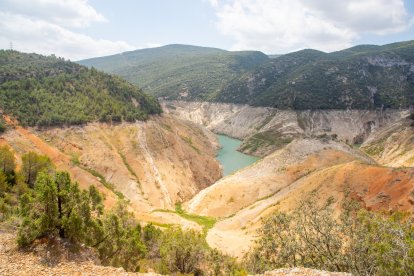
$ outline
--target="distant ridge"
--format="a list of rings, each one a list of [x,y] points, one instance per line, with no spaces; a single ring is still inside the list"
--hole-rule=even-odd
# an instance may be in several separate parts
[[[247,104],[257,106],[266,106],[284,109],[364,109],[387,108],[408,108],[414,104],[414,41],[406,41],[381,46],[373,45],[360,45],[340,51],[329,53],[307,49],[283,55],[274,55],[268,56],[260,52],[234,52],[211,48],[183,45],[169,45],[161,47],[128,52],[116,55],[79,61],[82,64],[116,74],[140,86],[150,94],[169,100],[197,100]]]
[[[97,68],[106,72],[116,74],[123,77],[127,80],[140,86],[147,92],[158,97],[174,98],[178,98],[182,97],[194,100],[198,99],[209,100],[214,100],[225,84],[229,83],[233,79],[245,73],[249,72],[269,59],[265,54],[257,51],[250,51],[232,52],[213,48],[174,44],[161,47],[132,51],[106,57],[95,58],[79,61],[80,64]]]

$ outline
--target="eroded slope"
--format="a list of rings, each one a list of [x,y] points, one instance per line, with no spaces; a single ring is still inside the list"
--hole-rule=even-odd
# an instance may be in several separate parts
[[[173,213],[152,213],[152,210],[162,208],[173,209],[176,202],[181,202],[189,199],[200,190],[208,186],[221,177],[221,171],[219,163],[214,158],[216,152],[215,137],[208,131],[190,122],[183,121],[166,116],[159,116],[145,122],[113,124],[93,123],[82,126],[76,126],[61,128],[51,128],[43,130],[26,129],[16,125],[1,136],[1,143],[10,145],[18,157],[31,150],[48,155],[58,169],[69,171],[74,179],[84,188],[94,185],[106,194],[107,205],[111,207],[115,203],[118,197],[124,197],[129,200],[132,209],[139,219],[164,224],[179,224],[193,228],[200,229],[197,224],[186,220]]]
[[[414,129],[413,122],[410,118],[405,118],[379,130],[378,132],[367,139],[361,147],[361,149],[374,158],[379,163],[386,166],[399,167],[414,167]]]
[[[316,191],[321,201],[332,197],[336,203],[338,210],[344,197],[344,193],[350,192],[351,196],[361,202],[368,209],[402,210],[413,212],[414,168],[398,169],[379,166],[371,159],[358,150],[339,142],[317,139],[296,140],[282,149],[277,151],[245,169],[222,179],[213,185],[203,190],[185,205],[188,211],[220,218],[219,222],[210,230],[207,236],[207,240],[210,246],[217,248],[228,254],[239,257],[248,251],[256,235],[255,231],[261,224],[261,219],[277,209],[284,210],[291,210],[297,207],[300,200],[312,191]]]
[[[245,153],[260,156],[265,156],[277,149],[284,147],[296,138],[321,137],[327,137],[350,144],[361,144],[372,134],[383,127],[390,125],[407,116],[410,112],[403,110],[306,110],[301,111],[295,110],[283,110],[272,108],[254,107],[243,105],[201,102],[186,102],[175,101],[163,103],[164,111],[180,118],[186,119],[205,126],[214,132],[223,134],[243,140],[240,150]]]

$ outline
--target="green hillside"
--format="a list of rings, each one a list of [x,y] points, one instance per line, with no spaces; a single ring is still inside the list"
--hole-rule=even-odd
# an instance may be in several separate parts
[[[382,46],[362,45],[341,51],[328,54],[311,50],[305,50],[281,56],[266,63],[252,73],[245,74],[234,80],[220,92],[215,100],[224,102],[247,103],[253,105],[300,109],[341,109],[352,108],[356,109],[391,108],[405,108],[414,104],[414,41],[410,41]]]
[[[251,51],[241,52],[233,52],[212,48],[181,45],[169,45],[162,47],[126,52],[121,54],[79,61],[80,64],[99,69],[109,73],[113,73],[122,76],[127,80],[140,86],[147,92],[158,97],[173,98],[183,98],[189,100],[214,100],[223,87],[231,80],[243,74],[252,70],[269,59],[267,56],[260,52]]]
[[[0,110],[17,118],[22,125],[33,126],[43,126],[80,124],[93,121],[125,121],[145,120],[149,114],[157,114],[162,111],[156,99],[143,93],[140,89],[120,78],[106,74],[54,56],[45,56],[34,54],[27,54],[9,50],[0,50]]]
[[[342,109],[405,108],[414,104],[414,41],[409,41],[381,46],[371,45],[361,45],[333,53],[326,53],[309,49],[283,55],[272,55],[270,58],[259,52],[230,52],[217,49],[178,45],[173,45],[124,53],[117,55],[86,60],[79,63],[117,74],[141,86],[149,93],[166,99],[201,100],[247,104],[259,106],[300,109]]]

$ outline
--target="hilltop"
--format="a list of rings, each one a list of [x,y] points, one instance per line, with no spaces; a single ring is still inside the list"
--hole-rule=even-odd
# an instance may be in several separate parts
[[[109,75],[54,56],[44,56],[36,54],[28,54],[10,50],[0,50],[0,107],[3,112],[16,118],[21,125],[32,126],[75,125],[96,121],[104,122],[146,120],[150,114],[159,114],[161,109],[156,99],[143,93],[139,88],[118,77]]]
[[[198,100],[218,102],[236,103],[287,109],[349,109],[406,108],[414,104],[414,40],[381,46],[371,45],[361,45],[340,51],[329,53],[308,49],[283,55],[267,56],[260,52],[231,52],[217,49],[179,45],[172,45],[156,48],[133,51],[111,56],[79,61],[83,65],[91,66],[120,76],[143,87],[150,94],[170,100]]]
[[[79,61],[80,64],[95,68],[118,75],[133,83],[138,85],[149,93],[158,97],[175,98],[179,98],[183,97],[189,100],[196,100],[200,99],[209,100],[214,100],[226,84],[230,81],[244,73],[249,72],[269,59],[266,55],[257,51],[250,51],[234,52],[213,48],[184,45],[168,45],[161,47],[132,51],[110,56],[95,58]]]

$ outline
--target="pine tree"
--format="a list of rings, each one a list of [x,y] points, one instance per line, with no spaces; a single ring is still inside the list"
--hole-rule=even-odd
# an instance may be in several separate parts
[[[28,245],[37,238],[44,236],[58,236],[62,238],[68,239],[75,243],[92,241],[88,233],[95,233],[99,224],[94,221],[101,216],[102,207],[101,203],[102,197],[96,195],[97,191],[93,189],[86,191],[81,191],[76,183],[72,183],[68,172],[57,172],[51,175],[42,170],[38,175],[34,188],[22,196],[20,202],[20,210],[23,221],[19,231],[18,243],[22,246]]]

